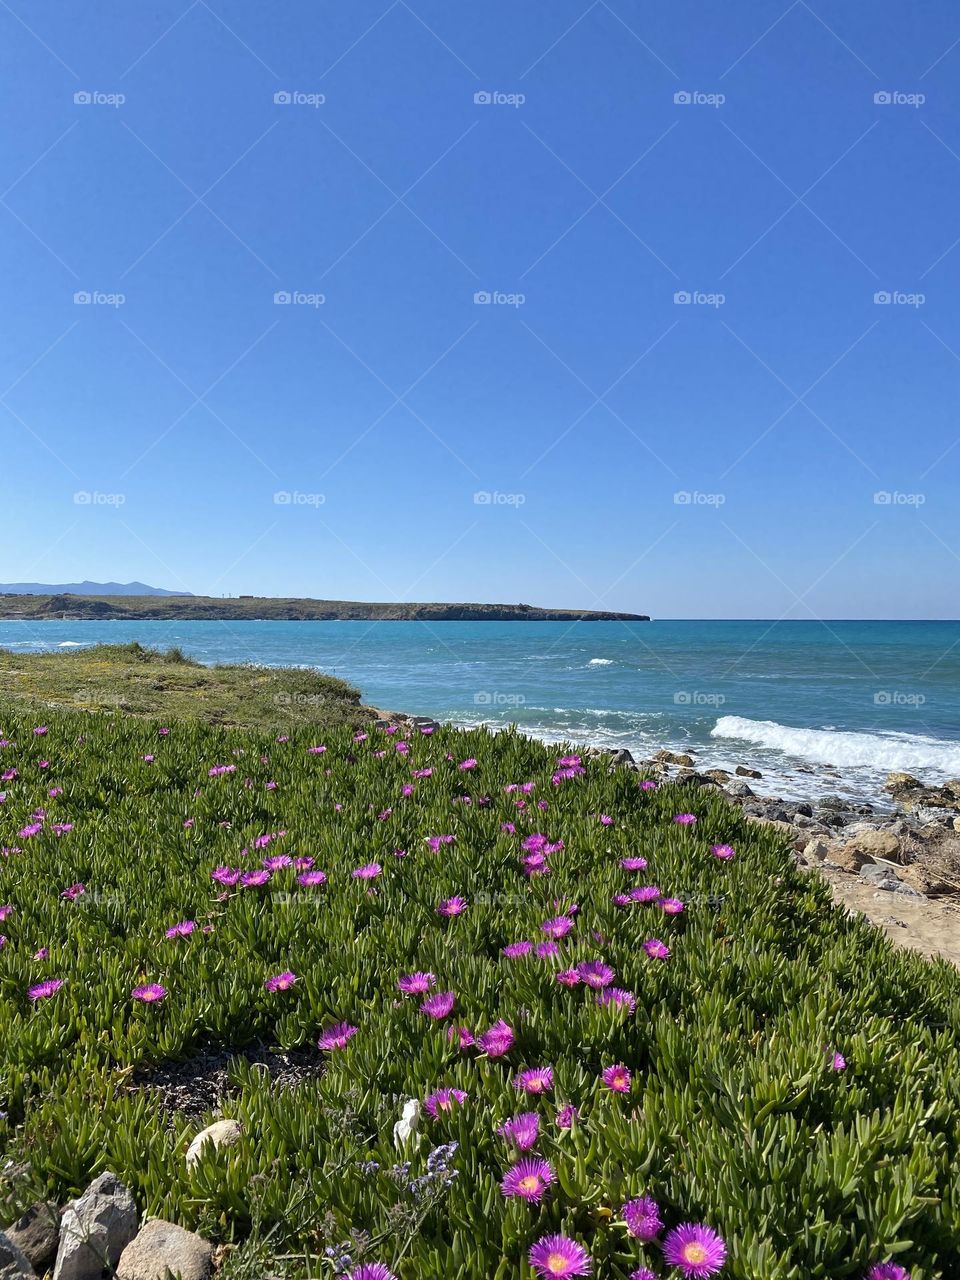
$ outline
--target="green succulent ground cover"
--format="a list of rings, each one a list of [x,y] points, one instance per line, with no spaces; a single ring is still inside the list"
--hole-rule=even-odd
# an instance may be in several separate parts
[[[351,727],[236,730],[190,721],[57,712],[40,717],[9,707],[1,713],[0,904],[12,907],[0,924],[0,1147],[7,1216],[39,1190],[61,1199],[110,1167],[133,1189],[141,1208],[241,1246],[252,1276],[271,1274],[265,1256],[303,1258],[294,1274],[340,1275],[344,1258],[383,1262],[403,1280],[529,1280],[528,1247],[545,1234],[562,1233],[588,1250],[597,1280],[623,1280],[642,1264],[667,1275],[658,1250],[629,1237],[619,1210],[631,1196],[654,1195],[667,1223],[706,1222],[726,1239],[725,1275],[740,1280],[860,1277],[871,1263],[893,1258],[917,1280],[960,1276],[960,974],[892,949],[876,930],[833,907],[825,884],[798,871],[782,844],[708,789],[642,788],[639,775],[594,762],[555,783],[556,753],[519,735],[443,730],[408,741],[375,729],[358,742]],[[241,1144],[188,1170],[183,1153],[199,1122],[166,1114],[136,1072],[217,1046],[257,1043],[314,1053],[324,1071],[292,1089],[271,1088],[263,1074],[238,1058],[225,1114],[243,1122]],[[504,1197],[499,1185],[513,1158],[498,1126],[524,1110],[541,1118],[535,1152],[557,1175],[539,1205]],[[426,1099],[442,1088],[463,1090],[465,1101],[422,1121],[420,1147],[399,1154],[391,1133],[405,1098]],[[275,868],[263,886],[222,885],[210,877],[217,866],[249,871],[281,855],[311,859],[327,883],[302,886],[297,866]],[[637,1005],[597,1004],[597,991],[556,981],[557,972],[602,959]],[[432,1018],[396,987],[400,975],[427,970],[457,1000],[449,1017]],[[503,956],[505,944],[544,941],[543,922],[564,914],[574,922],[555,956]],[[503,1018],[516,1041],[500,1058],[460,1045],[459,1027],[478,1035]],[[686,907],[671,917],[655,902],[616,905],[616,894],[651,884]],[[552,1066],[548,1092],[524,1096],[514,1083],[521,1070]],[[547,837],[549,874],[529,874],[523,840]],[[318,1036],[339,1021],[358,1028],[342,1049],[319,1050]],[[633,1074],[626,1094],[604,1085],[603,1070],[619,1063]],[[167,995],[155,1004],[131,996],[143,984],[161,984]],[[263,982],[285,970],[297,975],[289,989],[269,992]],[[642,947],[652,937],[668,944],[669,958],[652,958]],[[31,999],[27,991],[51,979],[63,983],[52,995]],[[189,936],[166,938],[165,930],[185,919],[197,925]],[[567,1103],[580,1113],[569,1129],[555,1123]],[[436,908],[458,895],[466,908],[449,917]],[[648,869],[628,872],[620,861],[640,855]],[[733,845],[731,860],[713,855],[713,844]],[[373,863],[382,870],[367,880],[352,873]]]

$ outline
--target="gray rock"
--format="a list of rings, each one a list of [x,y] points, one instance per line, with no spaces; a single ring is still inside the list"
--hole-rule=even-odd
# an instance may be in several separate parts
[[[634,764],[634,760],[631,752],[626,749],[619,749],[614,752],[610,762],[612,766],[621,766]]]
[[[729,795],[739,798],[753,798],[755,794],[746,781],[742,781],[733,780],[726,785],[725,789]]]
[[[849,841],[847,847],[862,853],[866,853],[874,857],[893,859],[899,854],[900,844],[898,837],[892,832],[887,830],[868,827],[856,832]]]
[[[922,899],[924,895],[905,883],[894,873],[890,869],[876,865],[865,865],[859,872],[860,878],[875,885],[879,891],[898,893],[907,896]]]
[[[42,1273],[48,1269],[55,1260],[58,1246],[60,1226],[60,1214],[58,1206],[51,1202],[39,1201],[26,1210],[16,1222],[3,1230],[7,1238],[23,1252],[35,1270]]]
[[[762,778],[762,774],[760,771],[744,765],[737,765],[735,769],[736,776],[758,779]]]
[[[62,1217],[60,1238],[53,1280],[99,1280],[105,1269],[115,1267],[123,1250],[136,1234],[138,1217],[136,1205],[130,1192],[111,1172],[105,1172],[93,1181],[82,1196],[68,1204]]]
[[[884,789],[893,794],[904,791],[913,790],[922,787],[922,782],[905,772],[890,772],[884,784]]]
[[[913,812],[913,816],[921,826],[940,824],[946,827],[952,825],[954,820],[953,812],[945,809],[926,806],[918,806]]]
[[[822,840],[818,839],[809,842],[803,849],[803,854],[806,859],[811,862],[821,862],[828,858],[830,854],[830,846]]]
[[[6,1233],[0,1231],[0,1280],[35,1280],[36,1275],[27,1256],[23,1252],[9,1237]]]
[[[159,1219],[150,1219],[132,1242],[125,1247],[117,1271],[117,1280],[167,1280],[172,1275],[181,1280],[206,1280],[211,1273],[213,1246],[201,1237],[175,1224]]]
[[[660,763],[678,765],[689,767],[694,767],[695,761],[692,755],[688,753],[675,753],[665,749],[662,749],[655,753],[653,760]]]

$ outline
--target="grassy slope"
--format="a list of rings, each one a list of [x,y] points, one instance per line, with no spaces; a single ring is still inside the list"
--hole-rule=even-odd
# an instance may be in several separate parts
[[[654,1193],[670,1226],[686,1218],[712,1223],[729,1242],[728,1280],[858,1280],[868,1263],[896,1253],[917,1280],[960,1275],[960,974],[891,949],[875,930],[833,907],[825,884],[800,873],[777,838],[749,824],[714,792],[670,786],[643,792],[635,775],[588,761],[586,774],[554,787],[551,751],[518,735],[446,730],[414,740],[407,755],[379,730],[358,743],[348,728],[257,728],[246,732],[174,718],[165,703],[161,719],[0,709],[0,769],[16,769],[0,811],[0,860],[0,904],[9,903],[0,966],[0,1148],[31,1171],[20,1186],[0,1169],[0,1195],[13,1209],[39,1188],[62,1198],[108,1166],[130,1183],[142,1208],[224,1238],[252,1233],[244,1278],[279,1272],[259,1251],[313,1253],[369,1231],[371,1252],[405,1280],[531,1280],[523,1254],[541,1233],[562,1230],[590,1248],[596,1280],[623,1280],[642,1262],[664,1270],[615,1220],[626,1197]],[[130,1087],[134,1070],[220,1045],[268,1044],[313,1052],[319,1030],[343,1018],[361,1029],[318,1078],[283,1094],[238,1061],[225,1111],[245,1125],[241,1146],[187,1174],[182,1153],[197,1123],[163,1117],[150,1093]],[[468,1093],[463,1109],[428,1122],[410,1176],[422,1175],[430,1148],[455,1140],[457,1180],[423,1198],[387,1172],[398,1158],[389,1138],[403,1097],[424,1097],[443,1085]],[[603,958],[638,1001],[635,1016],[596,1006],[591,991],[560,987],[552,960],[502,958],[505,943],[544,936],[539,924],[572,900],[580,905],[561,963]],[[420,967],[457,995],[455,1020],[479,1032],[501,1016],[517,1030],[517,1045],[503,1060],[455,1050],[437,1025],[396,993],[396,976]],[[496,1126],[520,1109],[541,1115],[538,1146],[558,1175],[542,1209],[504,1200],[497,1187],[510,1159]],[[249,866],[274,853],[312,856],[330,879],[321,889],[300,888],[289,868],[261,887],[220,891],[209,876],[216,865]],[[615,907],[612,895],[646,879],[687,902],[683,915],[668,920],[656,906]],[[521,873],[521,837],[537,830],[564,841],[546,878]],[[555,1085],[544,1098],[519,1096],[512,1082],[519,1068],[551,1063]],[[619,1061],[634,1071],[630,1097],[611,1094],[599,1083],[601,1068]],[[170,993],[160,1006],[137,1006],[129,992],[142,981],[162,981]],[[30,1006],[27,985],[52,976],[65,980],[55,997]],[[267,995],[263,979],[287,967],[299,975],[293,990]],[[462,917],[444,921],[435,905],[456,892],[470,903]],[[578,1104],[582,1123],[565,1133],[553,1123],[558,1105]],[[640,944],[653,934],[670,942],[669,962],[648,960]],[[376,859],[384,869],[371,894],[351,869]],[[168,942],[163,929],[184,917],[198,922],[192,937]],[[291,1274],[332,1277],[329,1263],[291,1265]],[[648,871],[628,876],[619,859],[642,852]],[[503,786],[532,780],[526,809]],[[443,832],[457,839],[429,854],[424,837]],[[732,863],[710,856],[718,840],[736,845]],[[827,1045],[849,1059],[846,1072],[830,1071]],[[47,811],[40,833],[19,835],[39,808]],[[259,854],[252,841],[264,832],[286,832]],[[423,766],[434,770],[405,798],[401,790]],[[250,673],[220,674],[236,694]],[[695,828],[673,823],[677,810],[697,813]],[[59,892],[77,881],[87,890],[73,902]],[[236,770],[211,779],[209,768],[227,762]]]
[[[358,722],[367,717],[361,709],[359,692],[339,679],[308,670],[235,665],[204,666],[189,659],[176,649],[163,653],[134,645],[100,645],[60,653],[23,655],[0,650],[0,707],[66,708],[102,712],[122,712],[246,728],[323,725]]]

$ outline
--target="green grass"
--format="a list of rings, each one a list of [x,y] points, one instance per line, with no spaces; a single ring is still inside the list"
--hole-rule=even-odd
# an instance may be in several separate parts
[[[132,1187],[141,1208],[238,1245],[228,1275],[337,1275],[325,1247],[384,1262],[403,1280],[531,1280],[525,1252],[543,1233],[562,1231],[590,1250],[596,1280],[624,1280],[641,1262],[666,1275],[658,1250],[629,1239],[618,1213],[629,1196],[655,1195],[668,1226],[687,1220],[708,1222],[727,1239],[731,1280],[829,1280],[861,1277],[868,1264],[894,1255],[919,1280],[960,1275],[960,976],[952,967],[893,950],[876,930],[834,908],[824,883],[800,872],[777,837],[756,828],[713,791],[669,786],[643,791],[636,775],[587,760],[585,773],[554,786],[555,755],[523,736],[443,729],[401,751],[379,730],[356,742],[351,728],[232,729],[168,716],[162,719],[2,709],[0,768],[18,773],[1,784],[0,847],[0,902],[16,908],[0,925],[0,1145],[7,1157],[0,1193],[12,1211],[39,1191],[63,1199],[109,1167]],[[240,1146],[187,1172],[183,1150],[202,1122],[164,1114],[136,1072],[218,1045],[238,1050],[255,1042],[316,1055],[326,1069],[294,1090],[277,1090],[238,1056],[225,1112],[245,1126]],[[498,1186],[511,1157],[496,1128],[521,1109],[539,1112],[542,1134],[534,1151],[550,1160],[558,1178],[540,1207],[503,1199]],[[423,1143],[403,1175],[390,1136],[404,1098],[425,1098],[442,1086],[466,1091],[462,1108],[423,1123]],[[638,1002],[633,1017],[555,982],[556,967],[603,958]],[[261,888],[222,888],[210,879],[215,866],[252,867],[274,853],[313,858],[329,882],[306,889],[284,868]],[[427,969],[458,999],[452,1019],[434,1023],[395,988],[399,974]],[[543,939],[540,924],[574,901],[580,908],[559,960],[502,957],[505,943]],[[503,1059],[456,1048],[443,1032],[452,1022],[479,1032],[501,1017],[516,1030],[516,1044]],[[668,919],[656,905],[615,906],[613,895],[644,881],[684,900],[684,914]],[[545,877],[523,875],[521,840],[535,831],[562,842]],[[522,1099],[512,1081],[520,1068],[548,1064],[556,1074],[547,1095]],[[432,1149],[450,1142],[455,1176],[415,1189]],[[343,1051],[320,1054],[318,1034],[340,1019],[360,1028]],[[629,1096],[603,1088],[601,1070],[620,1062],[634,1073]],[[201,674],[170,658],[142,660],[144,674]],[[169,994],[153,1007],[131,1000],[133,987],[159,981]],[[56,995],[32,1004],[26,989],[47,977],[64,981]],[[267,994],[263,980],[287,968],[299,976],[293,989]],[[650,960],[641,943],[653,935],[670,943],[670,960]],[[447,920],[435,908],[455,893],[468,899],[464,914]],[[170,942],[163,931],[184,918],[198,922],[193,936]],[[581,1110],[572,1131],[554,1124],[563,1103]],[[643,853],[649,870],[629,875],[619,860]],[[383,872],[368,886],[352,869],[376,861]],[[709,853],[717,841],[736,846],[730,863]],[[216,676],[236,693],[252,675]],[[672,822],[678,810],[697,814],[695,827]],[[829,1069],[834,1049],[848,1059],[845,1072]],[[72,902],[60,893],[78,882],[87,890]],[[258,853],[255,837],[285,831]],[[427,836],[454,834],[433,854]],[[534,782],[528,795],[505,785]]]
[[[65,652],[24,655],[0,649],[0,708],[74,709],[193,720],[242,728],[354,724],[369,717],[361,710],[359,692],[343,681],[311,670],[243,665],[204,666],[186,657],[178,647],[162,652],[133,643],[124,645],[101,644]]]

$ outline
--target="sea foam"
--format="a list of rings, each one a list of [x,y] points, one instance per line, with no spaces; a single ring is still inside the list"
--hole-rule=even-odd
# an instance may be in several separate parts
[[[960,743],[907,733],[874,734],[861,732],[820,730],[791,727],[773,721],[755,720],[737,716],[722,716],[711,731],[712,738],[732,738],[775,750],[815,763],[893,770],[917,771],[921,776],[934,771],[945,776],[960,776]]]

